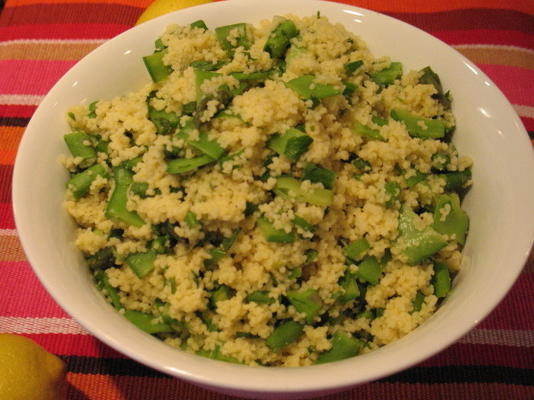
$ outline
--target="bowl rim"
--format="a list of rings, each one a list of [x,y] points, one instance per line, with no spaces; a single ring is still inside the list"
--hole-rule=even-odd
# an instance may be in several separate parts
[[[293,368],[269,368],[222,364],[217,361],[206,359],[201,360],[206,366],[212,365],[216,371],[220,366],[238,376],[231,382],[223,382],[212,372],[196,375],[175,366],[162,366],[157,362],[124,347],[118,339],[102,332],[100,327],[89,322],[56,291],[52,282],[40,267],[40,261],[34,257],[31,244],[24,235],[24,231],[29,228],[21,205],[25,190],[21,183],[23,174],[22,164],[25,150],[31,140],[30,135],[24,134],[18,149],[14,167],[12,193],[15,222],[23,249],[34,271],[47,291],[62,308],[97,338],[120,352],[143,364],[167,374],[218,390],[224,389],[238,392],[289,393],[315,392],[334,389],[339,390],[387,376],[408,368],[441,351],[456,341],[490,313],[508,292],[519,275],[530,252],[534,235],[530,240],[530,244],[521,255],[516,255],[515,270],[502,285],[490,301],[478,310],[477,320],[472,324],[452,327],[447,337],[439,337],[436,346],[423,352],[414,352],[408,358],[383,366],[380,371],[364,371],[357,377],[341,372],[352,364],[350,359],[330,364],[316,366]],[[301,4],[312,10],[314,5],[317,9],[329,8],[346,9],[359,14],[381,19],[387,24],[398,24],[416,31],[435,43],[439,49],[451,53],[488,82],[492,82],[479,68],[450,46],[420,29],[404,22],[383,14],[362,8],[331,1],[317,0],[293,0],[292,3]],[[162,21],[169,20],[170,16],[184,14],[192,9],[184,9],[162,16],[130,29],[107,41],[82,59],[57,82],[34,113],[26,129],[27,133],[32,131],[38,117],[48,106],[49,94],[59,91],[66,77],[76,73],[78,66],[115,41],[134,31],[142,31],[145,25],[159,25],[163,27]],[[219,9],[237,5],[248,6],[254,3],[264,3],[260,0],[231,0],[224,2],[217,2],[194,7],[195,14],[203,9]],[[523,130],[526,144],[526,132],[518,116],[500,90],[494,85],[499,100],[508,108],[508,113]],[[327,384],[319,378],[328,372],[336,376]],[[283,0],[270,0],[275,6],[283,3]],[[398,341],[385,347],[391,350]],[[534,156],[529,162],[534,166]],[[381,352],[380,348],[370,354]],[[294,384],[288,383],[292,379],[296,380]],[[299,375],[306,375],[305,380]],[[262,379],[257,378],[261,373]],[[302,387],[304,381],[306,386]]]

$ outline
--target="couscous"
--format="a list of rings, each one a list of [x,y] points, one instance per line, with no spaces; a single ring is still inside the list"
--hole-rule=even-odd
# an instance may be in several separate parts
[[[318,15],[303,18],[289,15],[251,25],[243,22],[210,30],[202,20],[186,26],[169,26],[155,44],[155,52],[143,59],[153,81],[136,91],[111,99],[102,99],[72,108],[66,115],[73,132],[64,136],[71,154],[62,161],[71,175],[67,185],[65,208],[77,224],[76,245],[83,253],[100,289],[112,305],[134,324],[174,347],[219,360],[258,366],[302,366],[339,360],[370,351],[403,337],[429,318],[450,291],[451,279],[460,267],[469,221],[459,202],[471,183],[471,159],[459,156],[450,139],[455,126],[450,94],[443,90],[439,77],[430,67],[405,73],[401,63],[386,57],[375,58],[358,36]]]

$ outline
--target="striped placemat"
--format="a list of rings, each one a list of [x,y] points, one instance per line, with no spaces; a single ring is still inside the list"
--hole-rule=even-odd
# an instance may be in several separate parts
[[[15,154],[25,127],[40,101],[56,81],[79,59],[106,40],[130,28],[150,0],[8,0],[0,16],[0,315],[0,332],[17,333],[31,338],[68,362],[68,400],[109,399],[139,400],[164,399],[226,399],[230,397],[204,390],[180,380],[171,378],[143,366],[114,351],[93,337],[67,315],[48,295],[37,280],[20,247],[11,210],[11,179]],[[333,400],[348,399],[496,399],[534,399],[534,259],[533,254],[510,293],[494,312],[475,329],[453,346],[415,367],[384,379],[324,398]],[[344,3],[379,11],[419,27],[451,45],[477,64],[504,92],[520,116],[534,145],[534,0],[458,0],[446,2],[439,0],[343,0]]]

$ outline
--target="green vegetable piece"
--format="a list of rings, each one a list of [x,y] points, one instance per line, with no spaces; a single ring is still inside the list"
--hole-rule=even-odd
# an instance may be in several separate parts
[[[278,351],[290,344],[298,340],[301,335],[302,335],[304,327],[303,325],[291,320],[289,320],[284,322],[276,328],[273,331],[270,335],[266,340],[266,343],[269,348],[274,351]]]
[[[172,113],[161,110],[157,110],[149,105],[148,110],[148,118],[156,127],[158,134],[165,135],[170,134],[174,132],[178,126],[180,121],[180,117],[176,113]]]
[[[253,302],[259,304],[271,304],[275,302],[273,298],[269,296],[269,292],[267,291],[256,291],[251,293],[246,296],[245,301],[248,303]]]
[[[163,63],[163,58],[166,53],[165,51],[157,51],[152,54],[148,56],[143,57],[143,61],[146,67],[153,82],[157,83],[162,81],[166,79],[173,71],[171,67]]]
[[[71,153],[73,157],[79,157],[83,159],[79,164],[81,168],[86,168],[94,164],[96,160],[96,152],[92,145],[93,143],[90,136],[84,132],[77,131],[79,132],[73,132],[65,135],[64,140]]]
[[[219,73],[213,72],[200,69],[195,69],[195,78],[196,96],[197,106],[204,96],[204,94],[202,91],[201,87],[204,82],[213,78],[222,75]]]
[[[307,163],[304,168],[303,173],[303,180],[309,180],[315,183],[322,183],[325,189],[332,189],[336,178],[336,173],[328,169],[322,167],[318,165],[311,163]]]
[[[178,159],[167,161],[167,172],[171,174],[180,174],[193,171],[214,161],[211,157],[207,155],[203,155],[198,157],[185,159]]]
[[[271,75],[273,71],[271,70],[267,70],[269,71],[258,71],[250,73],[236,72],[229,74],[238,80],[241,81],[263,81],[269,78]]]
[[[243,23],[231,24],[233,25],[222,26],[215,29],[215,34],[218,41],[222,48],[228,52],[229,54],[233,54],[234,50],[239,47],[242,47],[246,49],[250,48],[251,44],[251,41],[248,35],[247,29],[247,24]],[[229,37],[232,31],[237,31],[237,35],[232,33],[232,38],[230,42]]]
[[[273,224],[265,218],[262,217],[257,220],[257,223],[261,231],[265,238],[268,242],[279,243],[293,243],[295,240],[295,236],[290,233],[288,233],[282,229],[278,229],[274,228]]]
[[[379,126],[384,126],[388,124],[388,119],[384,118],[381,117],[377,115],[373,115],[371,119],[373,123],[374,123]]]
[[[414,187],[415,185],[425,180],[428,175],[428,174],[421,173],[420,171],[416,170],[415,175],[413,175],[405,179],[406,185],[410,188]]]
[[[286,176],[281,176],[277,178],[274,191],[277,195],[287,198],[292,198],[297,201],[304,202],[319,206],[329,206],[333,200],[333,192],[330,190],[318,188],[307,190],[303,190],[301,187],[301,182],[294,178]]]
[[[188,141],[188,144],[195,148],[204,154],[208,156],[213,160],[217,160],[224,154],[224,150],[216,140],[209,140],[207,132],[201,132],[199,136],[199,140],[195,141]]]
[[[283,57],[290,45],[290,40],[298,35],[298,31],[295,25],[292,21],[285,19],[276,26],[270,34],[265,44],[264,49],[266,51],[270,54],[272,58],[279,58]]]
[[[87,266],[92,270],[106,269],[115,266],[115,256],[114,251],[112,247],[107,247],[98,251],[94,254],[86,258]]]
[[[197,20],[190,24],[190,27],[195,28],[201,29],[205,31],[209,29],[203,20]]]
[[[300,227],[304,230],[310,232],[316,231],[315,230],[316,226],[312,224],[307,221],[303,218],[297,215],[296,215],[293,220],[292,222],[296,225]]]
[[[467,170],[446,173],[439,175],[444,178],[446,182],[445,189],[447,191],[452,191],[459,192],[467,188],[468,184],[470,181],[472,174],[470,169],[465,169]]]
[[[356,157],[355,159],[351,161],[351,164],[355,167],[356,171],[356,173],[355,178],[359,178],[360,176],[364,174],[372,171],[372,169],[371,165],[368,161],[363,159],[359,157]]]
[[[288,278],[291,280],[300,278],[302,275],[302,269],[301,267],[298,267],[291,269],[289,275],[288,273]]]
[[[361,259],[361,258],[366,252],[371,247],[368,241],[364,238],[361,238],[353,242],[343,248],[343,251],[346,257],[347,257],[353,261],[357,261]]]
[[[403,109],[391,109],[391,117],[396,120],[404,123],[410,136],[425,139],[437,139],[445,136],[445,126],[442,121],[435,119],[430,119],[418,117]]]
[[[351,75],[364,64],[362,60],[357,60],[359,61],[350,62],[344,65],[344,69],[347,75]]]
[[[313,141],[311,137],[299,130],[294,128],[290,128],[282,135],[274,135],[267,144],[269,148],[281,155],[284,155],[292,161],[295,162],[306,152]]]
[[[354,133],[367,138],[369,139],[383,141],[383,142],[387,141],[379,132],[377,129],[373,129],[369,127],[358,122],[355,122],[353,126],[352,130]]]
[[[291,291],[287,292],[287,298],[297,311],[306,314],[306,323],[311,324],[316,316],[317,316],[322,306],[322,302],[320,297],[318,293],[315,289],[308,289],[301,291]]]
[[[435,170],[441,171],[445,171],[450,162],[450,158],[449,154],[442,152],[438,152],[434,154],[431,156],[432,166]]]
[[[437,93],[433,97],[437,99],[441,103],[445,109],[450,109],[451,105],[451,101],[449,92],[444,93],[442,85],[438,74],[437,74],[428,66],[421,70],[422,74],[419,80],[419,83],[424,84],[428,84],[433,85]]]
[[[341,92],[330,85],[326,84],[315,83],[315,76],[311,75],[305,75],[291,80],[286,83],[287,87],[293,90],[300,96],[306,99],[314,98],[318,100],[328,97],[340,94]]]
[[[195,69],[207,71],[215,71],[217,70],[228,63],[228,61],[219,61],[215,63],[203,60],[196,60],[198,61],[194,61],[189,65]]]
[[[387,198],[385,205],[388,208],[392,208],[399,199],[400,193],[401,193],[401,189],[400,185],[396,182],[392,181],[389,181],[385,183],[384,188]]]
[[[95,277],[97,283],[97,287],[105,292],[106,296],[110,299],[112,305],[115,309],[119,310],[123,308],[117,289],[110,284],[105,272],[101,270],[96,272]]]
[[[333,334],[331,349],[320,354],[319,355],[315,363],[320,364],[343,360],[358,355],[364,344],[361,340],[356,339],[346,333],[339,331]]]
[[[305,264],[308,264],[313,262],[316,261],[316,260],[318,256],[318,251],[314,249],[307,249],[305,252],[306,257]]]
[[[225,251],[219,248],[213,248],[209,250],[210,258],[204,260],[204,266],[209,270],[213,270],[217,265],[220,260],[226,255]]]
[[[222,301],[229,300],[232,296],[232,289],[229,287],[225,285],[221,285],[211,294],[210,298],[210,302],[213,308],[217,306],[217,302]]]
[[[221,351],[219,345],[217,345],[214,350],[210,351],[200,350],[196,352],[196,354],[205,357],[216,360],[221,361],[238,364],[242,363],[237,359],[233,357],[224,355]]]
[[[200,225],[200,224],[195,213],[188,211],[185,216],[184,219],[185,222],[187,226],[191,229],[192,229]]]
[[[125,161],[120,164],[120,167],[132,172],[138,163],[142,161],[142,156],[140,156]]]
[[[127,256],[125,260],[126,264],[130,267],[137,277],[141,279],[148,275],[154,268],[154,264],[156,257],[156,252],[152,251],[141,253],[134,253]]]
[[[71,112],[67,112],[67,115],[71,120],[76,121],[76,119],[75,114]]]
[[[90,189],[92,183],[97,176],[107,178],[108,174],[103,166],[99,164],[97,164],[71,177],[67,183],[66,187],[72,194],[75,199],[79,199],[88,193]]]
[[[131,186],[130,187],[130,191],[134,194],[142,198],[148,197],[146,193],[149,187],[148,183],[146,182],[133,182]]]
[[[438,197],[435,208],[433,227],[437,232],[448,235],[454,235],[456,240],[460,244],[464,246],[469,226],[469,218],[465,211],[461,209],[459,196],[455,193],[450,194],[445,194]]]
[[[96,118],[96,105],[98,102],[99,101],[95,101],[91,103],[90,103],[88,107],[88,112],[87,117],[92,119]]]
[[[258,210],[258,205],[255,204],[247,201],[246,203],[246,207],[244,213],[246,217],[247,217],[251,215],[256,211]]]
[[[359,278],[371,284],[371,285],[375,285],[379,282],[382,272],[382,266],[375,257],[369,256],[364,258],[362,262],[359,265],[358,271],[357,273]]]
[[[343,304],[360,297],[360,290],[356,280],[357,275],[347,271],[341,279],[340,284],[344,291],[338,296],[337,300]]]
[[[346,81],[342,81],[345,86],[344,90],[343,90],[342,94],[350,100],[350,97],[355,93],[358,88],[358,85],[354,83]]]
[[[447,265],[439,262],[434,263],[434,274],[432,279],[432,283],[434,288],[434,295],[439,298],[443,298],[447,296],[450,291],[451,287],[451,279],[449,271]]]
[[[108,153],[108,149],[109,141],[107,141],[100,139],[101,140],[98,140],[96,145],[95,147],[95,151],[96,149],[97,153]]]
[[[231,248],[235,242],[239,233],[240,233],[240,229],[236,229],[232,234],[232,235],[226,238],[224,238],[221,244],[221,249],[222,247],[223,251],[228,252]]]
[[[447,241],[437,232],[430,226],[428,226],[422,230],[418,230],[414,225],[417,216],[413,210],[408,206],[404,205],[401,209],[399,220],[399,228],[400,234],[395,246],[400,246],[401,251],[407,259],[408,263],[414,265],[431,256],[447,245]]]
[[[182,106],[182,113],[188,115],[192,115],[195,113],[197,106],[196,100],[191,102],[187,103]]]
[[[154,321],[156,317],[154,315],[137,311],[131,310],[126,310],[123,316],[139,328],[144,331],[151,334],[162,333],[168,333],[174,331],[172,327],[165,323],[155,323]]]
[[[124,222],[125,223],[137,227],[144,226],[145,222],[135,211],[131,211],[127,209],[128,192],[130,187],[133,182],[133,174],[125,168],[121,167],[113,168],[113,175],[115,183],[115,187],[107,206],[105,213],[106,217]]]
[[[166,46],[165,46],[161,39],[162,38],[158,38],[154,43],[155,49],[158,50],[163,50],[168,47]]]
[[[422,306],[424,302],[425,296],[420,290],[418,290],[412,303],[413,307],[412,312],[417,312],[421,311]]]
[[[388,86],[394,83],[398,79],[402,77],[403,70],[401,62],[392,62],[389,67],[386,68],[373,74],[371,77],[376,83],[382,86]]]

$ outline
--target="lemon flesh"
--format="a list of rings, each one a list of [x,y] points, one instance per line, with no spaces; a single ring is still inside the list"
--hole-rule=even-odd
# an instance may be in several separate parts
[[[136,25],[140,24],[149,20],[173,11],[194,6],[198,5],[212,2],[212,0],[156,0],[150,4],[140,16],[136,23]]]
[[[9,334],[0,334],[0,399],[21,400],[56,400],[61,399],[66,368],[64,362],[54,355],[49,353],[43,348],[30,339],[20,336]]]

